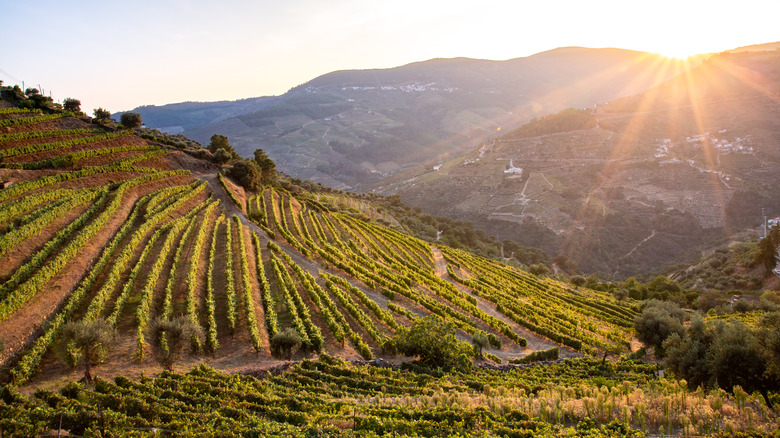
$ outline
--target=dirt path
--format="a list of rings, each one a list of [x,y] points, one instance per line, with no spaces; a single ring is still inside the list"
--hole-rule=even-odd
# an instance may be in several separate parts
[[[505,359],[514,358],[524,356],[532,351],[545,350],[554,347],[560,347],[560,358],[580,357],[582,354],[567,347],[558,344],[531,331],[519,325],[497,310],[495,304],[478,296],[472,289],[454,281],[450,278],[446,271],[447,264],[440,249],[435,246],[432,246],[437,275],[453,284],[458,290],[474,297],[477,301],[477,307],[486,313],[506,323],[517,333],[527,340],[527,344],[526,348],[521,347],[516,344],[504,336],[499,334],[502,340],[502,348],[498,350],[491,348],[484,350]],[[443,271],[443,275],[438,273]]]
[[[438,247],[432,245],[431,248],[433,255],[434,265],[435,272],[438,277],[443,278],[447,273],[447,269],[446,271],[447,264],[441,251]]]
[[[624,254],[623,258],[627,258],[628,257],[633,253],[643,244],[650,239],[655,236],[656,232],[655,230],[652,230],[651,234],[647,237],[641,241],[625,255]]]
[[[265,322],[266,318],[262,305],[262,299],[260,291],[260,284],[257,275],[257,266],[256,253],[251,236],[251,230],[246,226],[242,224],[240,232],[243,233],[243,239],[245,244],[247,265],[252,291],[254,310],[255,315],[260,334],[261,346],[262,350],[270,350],[270,343],[267,328]]]

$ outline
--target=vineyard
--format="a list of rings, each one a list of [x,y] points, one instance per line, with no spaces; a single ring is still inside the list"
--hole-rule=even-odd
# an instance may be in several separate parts
[[[39,389],[29,398],[10,388],[1,389],[0,408],[6,430],[26,437],[40,430],[67,430],[83,436],[151,436],[162,433],[171,436],[462,436],[467,437],[500,436],[644,436],[628,427],[668,434],[678,430],[689,436],[735,431],[750,424],[769,423],[770,429],[777,416],[745,393],[730,401],[722,394],[688,393],[675,382],[652,382],[655,366],[624,361],[602,363],[588,357],[545,367],[531,367],[510,372],[480,371],[464,375],[433,376],[370,366],[356,366],[325,354],[317,361],[303,361],[279,375],[265,373],[254,376],[224,374],[202,364],[185,374],[165,372],[156,377],[134,381],[120,375],[111,381],[98,378],[93,387],[72,382],[57,392]]]
[[[382,435],[392,431],[432,436],[463,433],[467,436],[549,434],[589,417],[604,423],[625,419],[635,427],[680,428],[698,424],[657,415],[649,400],[642,411],[628,399],[644,397],[635,389],[651,380],[654,366],[625,363],[625,373],[599,371],[614,392],[576,383],[598,362],[588,357],[629,352],[637,303],[615,300],[611,295],[540,278],[498,262],[411,237],[401,231],[349,214],[349,210],[381,216],[372,206],[331,196],[297,195],[274,185],[246,194],[223,176],[218,167],[189,153],[115,128],[97,127],[68,114],[47,115],[7,109],[0,112],[0,269],[0,380],[9,384],[0,395],[0,426],[22,436],[35,430],[56,428],[60,418],[64,429],[83,435],[99,415],[104,428],[142,435],[156,427],[194,433],[206,427],[219,436],[245,435],[251,431],[288,436],[305,435],[308,426],[340,433],[348,430]],[[557,346],[563,358],[576,358],[547,371],[480,372],[450,380],[404,372],[346,365],[341,359],[366,361],[381,357],[398,362],[388,342],[430,313],[455,326],[458,342],[469,345],[478,334],[487,335],[486,361],[505,363]],[[99,374],[117,377],[88,386],[72,383],[58,393],[39,388],[31,399],[16,391],[31,393],[37,385],[51,386],[60,377],[76,381],[79,375],[62,366],[55,348],[66,322],[106,320],[120,334]],[[151,357],[168,346],[155,344],[152,328],[155,320],[182,317],[203,331],[203,338],[192,337],[192,352],[179,365],[190,373],[167,372],[155,378],[132,379],[160,371]],[[293,359],[323,358],[298,364],[288,372],[260,381],[221,372],[265,374],[260,371],[284,362],[271,352],[274,335],[292,330],[300,337],[301,347]],[[711,411],[700,426],[710,430],[723,422]],[[653,387],[676,404],[678,390]]]
[[[207,172],[175,168],[170,157],[184,152],[139,138],[131,132],[96,129],[72,117],[53,117],[7,110],[0,116],[7,129],[0,139],[2,178],[11,183],[0,192],[0,216],[6,224],[0,237],[3,282],[0,291],[0,331],[5,349],[1,357],[9,380],[21,385],[43,367],[56,363],[47,355],[64,321],[106,319],[127,341],[126,361],[144,362],[150,356],[149,325],[152,318],[185,316],[207,333],[199,360],[216,364],[227,354],[271,360],[269,338],[289,327],[302,337],[302,355],[321,352],[349,358],[371,359],[382,355],[385,342],[417,318],[433,313],[456,326],[460,340],[467,343],[477,330],[489,334],[493,345],[486,350],[499,362],[561,344],[565,358],[598,351],[627,352],[635,307],[594,291],[576,290],[470,254],[415,239],[401,232],[339,212],[346,201],[332,196],[295,196],[281,188],[268,186],[255,194],[238,192],[214,166]],[[363,201],[349,204],[351,210],[370,208]]]

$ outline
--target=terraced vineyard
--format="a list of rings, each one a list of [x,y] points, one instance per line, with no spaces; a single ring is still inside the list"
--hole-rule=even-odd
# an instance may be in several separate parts
[[[667,432],[711,433],[731,423],[739,431],[774,423],[778,418],[756,397],[733,401],[722,394],[690,394],[674,381],[653,381],[656,366],[628,361],[602,361],[602,353],[617,355],[629,352],[637,302],[616,300],[607,294],[536,277],[507,265],[414,237],[365,219],[367,211],[384,223],[399,223],[363,201],[351,203],[341,195],[297,194],[273,185],[249,194],[222,175],[218,166],[194,157],[197,151],[179,150],[114,128],[92,125],[69,114],[47,114],[9,109],[0,110],[0,225],[0,379],[0,431],[19,437],[61,428],[77,435],[149,436],[163,430],[170,435],[259,436],[364,435],[471,436],[537,436],[585,433],[632,437],[630,427]],[[429,374],[348,364],[341,360],[364,361],[382,357],[396,364],[404,360],[391,354],[396,336],[432,313],[456,327],[457,342],[468,344],[479,335],[489,341],[479,362],[506,362],[556,347],[566,362],[540,367],[507,366],[511,371],[476,370],[470,373]],[[58,360],[61,331],[67,322],[105,320],[119,333],[94,385],[68,384],[60,391],[49,391],[81,376]],[[155,341],[154,321],[181,317],[202,328],[204,337],[191,337],[192,351],[176,366],[187,374],[168,371],[156,378],[160,353],[172,346]],[[305,361],[293,366],[271,354],[271,339],[292,329],[299,335],[303,347],[292,358]],[[266,369],[287,370],[270,376]]]
[[[58,368],[50,349],[65,321],[106,318],[125,340],[112,354],[111,361],[136,363],[150,360],[149,324],[153,318],[183,316],[205,329],[205,345],[197,345],[206,355],[192,358],[217,366],[230,360],[271,361],[269,338],[289,326],[303,338],[303,356],[319,351],[348,358],[370,359],[382,355],[385,342],[417,318],[434,313],[457,326],[459,339],[467,343],[476,331],[486,331],[494,341],[488,351],[494,358],[509,359],[560,344],[566,357],[600,350],[625,351],[630,337],[630,324],[637,311],[631,303],[617,302],[607,296],[543,280],[501,264],[409,237],[401,232],[343,214],[327,203],[333,197],[295,196],[278,187],[266,187],[257,194],[234,193],[235,186],[227,182],[215,166],[158,143],[149,142],[128,131],[97,128],[67,114],[46,115],[6,109],[0,115],[5,131],[0,138],[1,176],[9,183],[0,193],[0,216],[6,225],[0,236],[1,276],[0,299],[0,335],[5,349],[0,356],[8,379],[19,385],[34,377],[39,370]]]

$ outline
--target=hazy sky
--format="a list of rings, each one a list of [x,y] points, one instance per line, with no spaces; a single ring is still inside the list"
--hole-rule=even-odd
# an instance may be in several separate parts
[[[393,0],[276,0],[234,1],[170,0],[113,2],[45,0],[0,0],[3,20],[0,29],[0,79],[8,85],[40,86],[58,102],[67,97],[79,98],[86,113],[99,105],[114,112],[142,105],[190,101],[212,101],[281,94],[291,88],[330,71],[346,69],[387,68],[437,57],[467,57],[500,60],[521,57],[562,46],[615,47],[676,55],[721,51],[741,46],[780,40],[780,0],[695,0],[591,0],[483,0],[463,1]]]

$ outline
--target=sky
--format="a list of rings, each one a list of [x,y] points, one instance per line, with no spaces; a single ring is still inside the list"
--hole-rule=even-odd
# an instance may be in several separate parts
[[[434,58],[465,57],[498,60],[517,58],[563,46],[616,47],[679,57],[699,53],[718,52],[746,45],[780,41],[780,1],[662,0],[481,0],[477,1],[441,0],[221,0],[140,0],[127,2],[40,0],[0,0],[3,22],[0,28],[0,79],[7,85],[40,86],[58,102],[67,97],[79,98],[86,113],[99,106],[115,112],[142,106],[189,101],[218,101],[281,94],[320,75],[336,70],[386,68]]]

